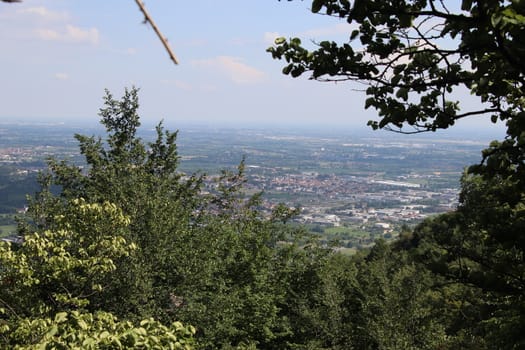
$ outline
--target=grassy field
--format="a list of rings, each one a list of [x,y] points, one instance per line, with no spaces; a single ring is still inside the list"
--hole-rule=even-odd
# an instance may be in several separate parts
[[[17,226],[14,224],[10,225],[0,225],[0,237],[5,237],[11,234],[16,232]]]
[[[347,248],[341,247],[343,248],[338,248],[337,251],[338,252],[345,255],[352,255],[356,254],[358,250],[355,248]]]
[[[343,236],[348,236],[356,238],[361,238],[368,237],[370,234],[367,232],[357,229],[353,227],[346,227],[340,226],[338,227],[328,227],[324,228],[324,232],[326,235]]]

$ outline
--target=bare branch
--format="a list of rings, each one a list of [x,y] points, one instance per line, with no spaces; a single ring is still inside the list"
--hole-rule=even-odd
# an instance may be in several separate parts
[[[152,27],[161,41],[169,55],[171,59],[175,64],[179,63],[175,55],[171,49],[166,38],[164,37],[156,25],[151,17],[146,10],[142,1],[140,0],[135,0],[141,11],[144,15],[145,17],[145,21],[150,23]]]

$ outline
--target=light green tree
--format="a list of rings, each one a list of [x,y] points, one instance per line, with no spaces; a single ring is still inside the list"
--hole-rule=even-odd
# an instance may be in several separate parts
[[[194,328],[182,326],[181,322],[166,326],[151,318],[143,320],[136,325],[128,320],[119,321],[113,314],[100,310],[91,313],[93,296],[103,292],[111,282],[119,260],[128,259],[135,253],[136,246],[125,238],[130,220],[113,203],[91,204],[81,198],[68,203],[63,212],[57,212],[53,227],[43,231],[27,233],[22,243],[15,245],[5,241],[0,244],[0,343],[3,348],[31,349],[52,348],[116,349],[135,348],[155,348],[192,349]]]

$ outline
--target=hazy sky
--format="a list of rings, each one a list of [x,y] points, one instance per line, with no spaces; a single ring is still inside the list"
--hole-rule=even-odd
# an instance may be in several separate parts
[[[230,123],[271,123],[276,125],[297,124],[365,125],[367,120],[374,117],[374,110],[363,111],[363,94],[353,91],[351,85],[315,82],[304,78],[294,79],[281,73],[284,62],[274,60],[265,51],[277,36],[297,36],[307,41],[329,39],[346,41],[350,27],[344,22],[309,12],[311,1],[243,0],[218,1],[214,0],[187,1],[175,0],[145,0],[146,8],[169,41],[181,64],[175,67],[151,27],[142,23],[143,17],[134,0],[25,0],[18,4],[0,3],[0,120],[43,121],[68,120],[97,123],[103,95],[106,88],[116,96],[121,96],[123,89],[134,85],[140,88],[141,117],[151,123],[164,119],[169,124],[203,122],[219,125]]]

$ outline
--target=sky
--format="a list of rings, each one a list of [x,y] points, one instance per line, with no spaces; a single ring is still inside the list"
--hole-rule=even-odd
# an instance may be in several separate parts
[[[163,119],[167,125],[196,124],[203,123],[216,126],[263,124],[278,126],[303,126],[364,127],[367,121],[376,117],[373,110],[364,110],[364,94],[353,90],[357,86],[341,83],[320,83],[303,77],[295,79],[281,73],[285,62],[274,60],[266,50],[276,37],[299,37],[305,42],[327,40],[346,41],[352,28],[343,21],[310,13],[310,1],[244,0],[217,1],[145,0],[146,8],[170,44],[181,64],[174,65],[152,28],[143,22],[144,18],[134,0],[24,0],[14,4],[0,3],[0,121],[41,122],[67,121],[83,124],[98,123],[98,111],[106,88],[116,97],[120,97],[125,88],[134,86],[140,89],[140,113],[143,122],[154,124]]]

